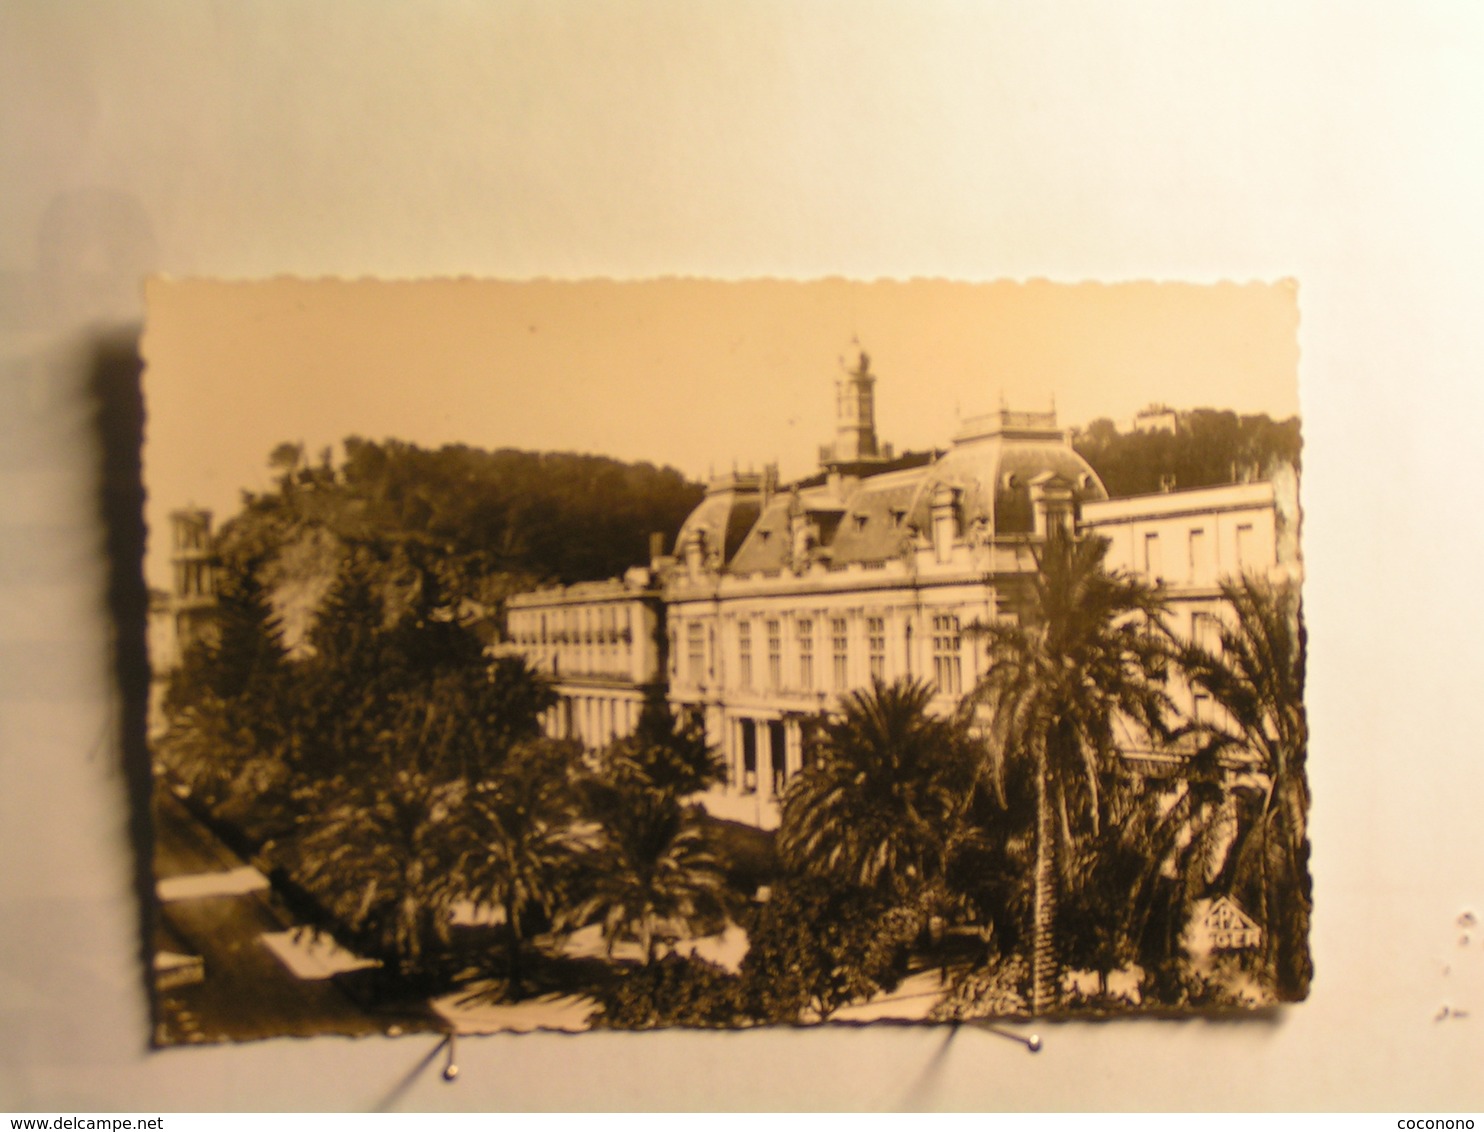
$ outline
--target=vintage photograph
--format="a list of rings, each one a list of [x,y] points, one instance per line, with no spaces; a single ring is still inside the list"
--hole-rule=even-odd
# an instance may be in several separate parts
[[[154,857],[154,1042],[163,1045],[301,1035],[766,1026],[1255,1012],[1306,998],[1312,973],[1299,495],[1298,286],[1290,280],[1223,284],[679,279],[636,282],[152,281],[144,343]]]

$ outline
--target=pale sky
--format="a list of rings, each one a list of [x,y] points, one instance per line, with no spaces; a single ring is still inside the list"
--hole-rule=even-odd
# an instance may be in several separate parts
[[[298,281],[243,283],[155,280],[147,288],[145,473],[150,526],[158,531],[168,511],[189,502],[210,507],[221,521],[237,510],[240,490],[268,487],[267,453],[280,441],[303,441],[312,454],[347,437],[587,452],[675,466],[690,476],[777,461],[786,480],[814,470],[818,445],[832,439],[834,382],[855,338],[868,351],[877,380],[877,432],[900,451],[946,444],[958,418],[997,408],[1056,409],[1062,425],[1081,425],[1103,415],[1122,420],[1151,402],[1288,416],[1297,412],[1297,287],[1290,282],[1215,285],[902,282],[665,280],[648,282]],[[148,571],[155,585],[167,577],[153,538]]]

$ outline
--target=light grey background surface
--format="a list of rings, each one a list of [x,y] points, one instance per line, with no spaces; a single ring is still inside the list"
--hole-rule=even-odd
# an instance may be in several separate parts
[[[457,1086],[425,1073],[398,1095],[407,1108],[1479,1108],[1484,1101],[1484,936],[1462,943],[1456,917],[1484,911],[1481,840],[1479,430],[1484,344],[1478,276],[1484,247],[1484,13],[1466,4],[822,3],[456,2],[0,3],[0,795],[0,1109],[368,1108],[395,1091],[433,1039],[289,1041],[148,1053],[125,787],[117,748],[87,359],[98,336],[139,322],[144,275],[819,276],[1298,279],[1301,286],[1317,972],[1312,999],[1267,1023],[1123,1022],[1049,1027],[1039,1056],[978,1030],[893,1029],[497,1038],[462,1042]]]

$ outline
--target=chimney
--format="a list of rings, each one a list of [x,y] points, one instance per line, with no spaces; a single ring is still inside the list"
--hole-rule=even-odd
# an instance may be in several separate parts
[[[691,531],[682,549],[686,571],[692,580],[699,578],[705,568],[705,536],[703,531],[698,528]]]
[[[761,490],[761,509],[766,510],[773,496],[777,492],[779,484],[779,470],[777,462],[766,464],[762,473]]]
[[[951,559],[954,545],[959,536],[959,492],[947,484],[939,483],[931,495],[931,508],[932,540],[938,563],[946,563]]]

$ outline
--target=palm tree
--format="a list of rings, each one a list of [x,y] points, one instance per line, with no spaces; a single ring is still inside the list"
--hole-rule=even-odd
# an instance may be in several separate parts
[[[464,783],[437,779],[413,767],[394,768],[385,764],[322,782],[301,800],[309,806],[298,830],[285,847],[294,879],[321,902],[329,918],[324,926],[347,928],[351,935],[394,961],[400,973],[413,977],[428,975],[437,945],[447,943],[448,910],[457,893],[451,885],[446,832],[450,816],[462,806]]]
[[[987,709],[987,773],[1003,801],[1008,763],[1016,760],[1028,765],[1034,789],[1034,857],[1031,918],[1031,1011],[1038,1015],[1055,1005],[1061,977],[1055,930],[1058,894],[1069,863],[1074,824],[1080,820],[1096,834],[1101,822],[1100,774],[1117,756],[1116,730],[1125,723],[1151,734],[1161,734],[1170,701],[1163,688],[1168,648],[1150,627],[1159,623],[1165,607],[1158,590],[1105,568],[1106,540],[1076,538],[1056,528],[1036,556],[1037,569],[1019,595],[1018,618],[976,628],[987,649],[989,669],[970,699]]]
[[[703,725],[697,720],[676,718],[661,687],[652,687],[646,691],[643,704],[633,733],[614,742],[601,753],[602,774],[610,780],[630,777],[641,780],[654,789],[681,797],[705,790],[725,777],[726,767],[718,752],[708,744]]]
[[[922,900],[939,886],[955,845],[965,830],[974,786],[975,758],[964,718],[935,718],[928,711],[934,690],[926,683],[907,679],[888,685],[876,680],[870,688],[847,696],[840,716],[825,722],[813,746],[813,763],[794,779],[784,797],[778,845],[784,861],[797,871],[888,894],[904,903]]]
[[[537,774],[534,759],[516,751],[539,731],[539,713],[554,697],[546,683],[519,659],[488,664],[473,633],[436,615],[440,599],[425,578],[411,607],[388,626],[369,564],[357,556],[342,573],[311,636],[316,652],[296,673],[303,710],[296,721],[297,756],[291,789],[308,811],[286,845],[298,880],[321,899],[337,921],[392,956],[407,973],[429,974],[439,946],[449,943],[449,915],[453,902],[468,895],[490,898],[506,909],[515,989],[519,993],[523,917],[541,892],[530,860],[542,838],[559,839],[572,822],[541,792],[566,779],[566,759],[557,774]]]
[[[654,962],[657,944],[696,934],[697,928],[726,914],[726,892],[722,866],[710,849],[696,808],[683,805],[673,794],[628,780],[619,783],[590,783],[591,805],[600,822],[588,860],[587,898],[573,911],[574,922],[584,923],[599,919],[609,949],[622,938],[638,941],[647,967]]]
[[[1255,816],[1238,843],[1235,885],[1248,887],[1257,900],[1256,917],[1264,928],[1265,965],[1280,1000],[1294,1001],[1305,997],[1312,969],[1307,943],[1311,897],[1306,826],[1309,797],[1305,771],[1308,731],[1302,696],[1305,676],[1305,639],[1297,587],[1244,576],[1221,586],[1234,618],[1219,633],[1219,651],[1211,651],[1196,643],[1181,651],[1182,667],[1191,685],[1207,691],[1226,719],[1208,728],[1218,746],[1247,752],[1256,799]]]
[[[1085,883],[1076,901],[1093,907],[1094,933],[1108,944],[1094,963],[1105,991],[1108,973],[1123,963],[1135,959],[1173,1001],[1181,991],[1165,979],[1177,973],[1172,963],[1180,954],[1180,941],[1194,903],[1220,887],[1228,871],[1236,808],[1216,749],[1207,743],[1181,763],[1177,772],[1164,780],[1111,771],[1103,793],[1111,802],[1100,835],[1089,838],[1078,855]]]
[[[575,754],[567,744],[542,739],[512,748],[493,779],[472,789],[463,830],[464,848],[454,869],[469,899],[501,908],[505,917],[506,967],[509,999],[518,1000],[524,993],[524,954],[533,913],[550,918],[562,903],[566,882],[583,847],[570,772]]]

